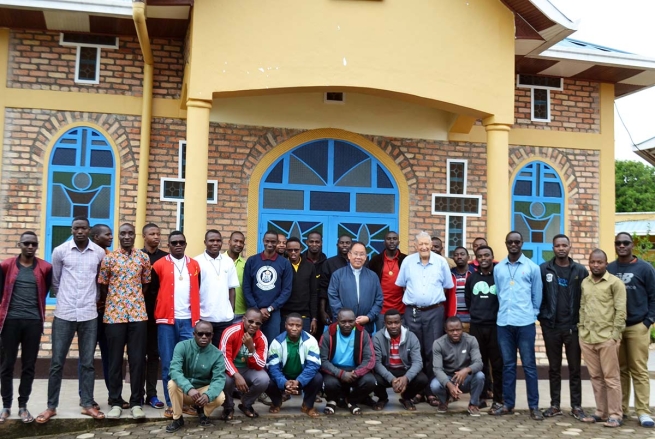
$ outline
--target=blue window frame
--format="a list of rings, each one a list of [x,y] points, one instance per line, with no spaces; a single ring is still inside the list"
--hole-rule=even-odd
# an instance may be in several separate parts
[[[108,140],[98,131],[89,127],[76,127],[67,131],[56,141],[49,158],[47,190],[45,258],[50,261],[52,249],[71,238],[71,227],[72,219],[77,216],[87,216],[91,225],[103,223],[113,228],[114,222],[115,190],[115,162],[114,153]],[[54,303],[54,299],[48,299],[49,303]]]
[[[346,234],[357,240],[364,242],[370,255],[380,253],[384,248],[384,236],[388,231],[397,230],[399,201],[397,185],[388,170],[374,157],[356,145],[345,141],[332,139],[320,139],[302,145],[287,153],[270,166],[261,180],[259,198],[259,231],[260,237],[268,229],[301,239],[305,251],[304,240],[310,232],[319,231],[323,236],[323,250],[328,256],[335,255],[338,236]],[[263,249],[260,241],[259,250]]]
[[[520,232],[524,238],[523,253],[538,264],[551,259],[554,255],[552,249],[552,239],[556,235],[564,232],[564,187],[558,174],[552,167],[540,161],[533,161],[522,167],[516,176],[512,188],[512,229]]]

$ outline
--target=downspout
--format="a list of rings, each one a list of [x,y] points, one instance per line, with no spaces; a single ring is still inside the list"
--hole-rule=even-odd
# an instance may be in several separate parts
[[[153,68],[153,58],[146,23],[146,5],[144,0],[133,0],[133,18],[144,61],[144,69],[141,122],[140,142],[139,151],[136,217],[135,227],[136,235],[135,247],[140,248],[144,246],[141,230],[146,223],[146,211],[149,168],[151,129],[152,118]]]

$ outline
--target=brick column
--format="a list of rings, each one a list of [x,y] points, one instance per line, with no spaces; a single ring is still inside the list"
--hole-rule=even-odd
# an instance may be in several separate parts
[[[485,125],[487,136],[487,240],[498,258],[505,253],[505,236],[510,230],[510,212],[509,167],[508,163],[509,155],[509,137],[510,125],[492,123]]]
[[[207,226],[207,194],[209,123],[209,116],[212,105],[211,101],[207,101],[190,98],[187,102],[187,139],[185,185],[184,198],[184,230],[186,239],[188,243],[186,254],[192,257],[201,253],[204,249],[204,236]]]

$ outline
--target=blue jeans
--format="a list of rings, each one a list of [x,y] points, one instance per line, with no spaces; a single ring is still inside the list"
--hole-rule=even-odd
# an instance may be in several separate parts
[[[193,338],[193,329],[191,319],[175,319],[175,324],[158,324],[158,344],[162,373],[162,381],[165,400],[167,407],[172,407],[168,389],[169,373],[170,365],[176,344],[182,341]]]
[[[528,405],[530,409],[537,409],[539,404],[538,382],[535,355],[535,343],[536,331],[535,324],[524,326],[498,326],[497,331],[498,341],[503,360],[503,393],[504,405],[509,408],[514,408],[516,396],[516,379],[517,357],[516,352],[518,348],[525,377],[528,400]]]
[[[280,310],[274,310],[270,315],[269,319],[261,326],[261,330],[267,339],[269,345],[281,332],[280,331],[281,317]]]
[[[479,407],[480,401],[480,396],[484,387],[485,381],[485,375],[481,372],[476,372],[478,373],[468,375],[464,381],[459,387],[462,393],[470,393],[470,400],[469,404]],[[434,377],[430,384],[430,388],[433,394],[438,398],[441,403],[447,403],[449,395],[447,387],[442,386],[440,382]]]
[[[105,334],[105,330],[102,316],[99,313],[97,320],[97,343],[100,349],[102,367],[104,380],[107,389],[109,392],[109,371],[109,360],[108,347],[107,340]],[[78,376],[81,376],[81,364],[78,360]],[[81,396],[81,386],[78,390],[80,398]]]

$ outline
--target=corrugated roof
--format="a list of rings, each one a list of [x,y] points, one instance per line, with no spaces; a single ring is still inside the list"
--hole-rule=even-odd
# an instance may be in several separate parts
[[[632,53],[608,47],[575,39],[570,38],[566,38],[555,45],[557,47],[565,47],[581,49],[586,49],[592,51],[597,51],[601,53],[613,53],[632,54]]]
[[[641,236],[647,235],[648,234],[655,235],[655,215],[652,220],[646,220],[624,221],[615,223],[615,234],[622,232],[627,232],[631,234],[635,234]]]

